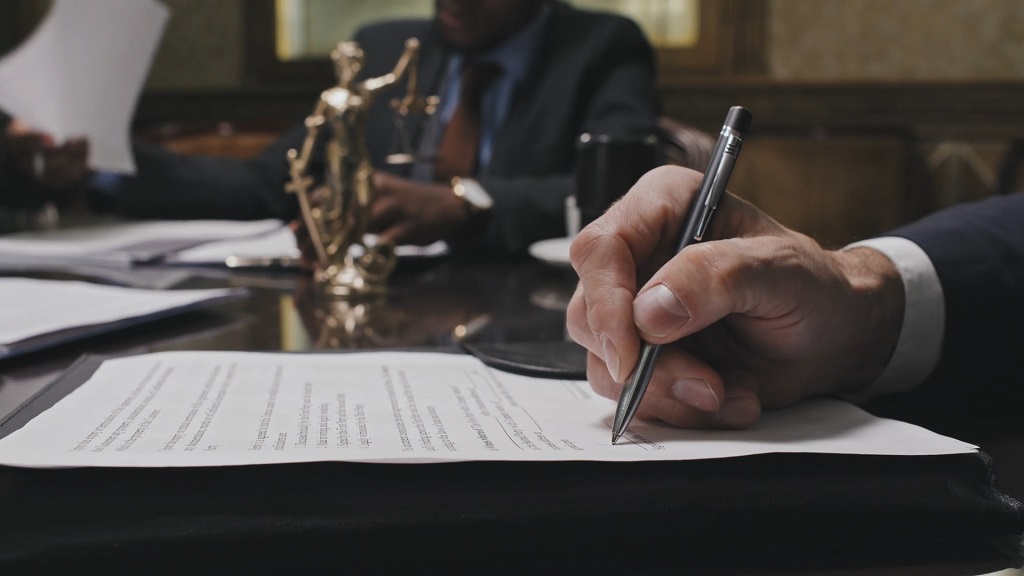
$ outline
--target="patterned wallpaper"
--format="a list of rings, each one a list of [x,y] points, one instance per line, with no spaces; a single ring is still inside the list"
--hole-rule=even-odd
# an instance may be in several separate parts
[[[1010,80],[1024,78],[1024,0],[768,0],[768,58],[770,75],[781,80],[834,81],[855,80]],[[237,87],[242,83],[244,0],[163,0],[173,12],[150,76],[150,89],[209,89]]]
[[[771,76],[783,80],[1011,80],[1024,78],[1024,3],[1020,0],[768,0],[768,61]]]
[[[784,81],[1024,81],[1024,0],[768,0],[767,61],[771,77]],[[1000,166],[1005,160],[1009,144],[1005,139],[977,138],[945,138],[936,136],[916,142],[916,152],[923,161],[928,183],[924,210],[929,211],[991,195],[997,187]],[[1014,185],[1022,185],[1020,176]]]
[[[161,0],[170,8],[171,14],[148,78],[147,88],[177,90],[232,88],[242,84],[244,60],[243,0]]]

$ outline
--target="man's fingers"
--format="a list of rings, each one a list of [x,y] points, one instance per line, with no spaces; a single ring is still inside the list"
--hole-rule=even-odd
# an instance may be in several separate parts
[[[663,166],[650,171],[640,178],[623,198],[613,204],[601,218],[583,229],[577,237],[579,264],[585,264],[582,259],[603,247],[602,240],[614,237],[625,245],[638,262],[647,262],[659,254],[664,254],[674,248],[702,175],[692,170],[674,166]]]
[[[698,358],[679,348],[663,349],[641,406],[641,412],[649,398],[662,398],[680,406],[673,409],[685,415],[693,410],[706,413],[715,413],[719,411],[726,396],[726,392],[721,378],[715,370]],[[605,364],[599,356],[592,354],[588,356],[588,380],[595,392],[602,396],[615,400],[621,393],[622,385],[612,380]],[[685,421],[685,417],[669,417],[671,413],[661,410],[659,418],[674,424]]]
[[[805,274],[806,253],[802,252],[799,240],[788,237],[763,236],[755,238],[735,238],[701,243],[687,247],[657,272],[638,294],[633,309],[636,324],[646,339],[654,343],[671,342],[699,331],[730,314],[738,313],[768,319],[782,317],[796,308],[800,298],[800,290]]]
[[[566,325],[567,331],[571,339],[582,346],[595,354],[599,354],[598,344],[595,335],[592,331],[587,321],[587,315],[586,304],[582,289],[582,285],[578,284],[567,308],[566,317]]]
[[[585,338],[606,363],[613,378],[619,382],[624,381],[639,353],[640,342],[632,318],[632,302],[636,288],[634,260],[624,243],[620,242],[614,237],[598,240],[603,245],[590,251],[594,245],[573,245],[573,260],[580,277],[578,292],[581,296],[586,329],[593,335]],[[602,266],[587,262],[593,258],[603,258],[606,263]]]
[[[633,310],[637,326],[646,340],[656,343],[671,342],[705,328],[729,314],[742,313],[767,317],[781,316],[792,309],[810,248],[805,243],[806,238],[790,233],[754,206],[727,193],[721,201],[706,242],[690,245],[661,267],[638,293]],[[793,276],[788,275],[787,270],[795,271]]]
[[[80,138],[70,140],[60,146],[49,146],[40,140],[38,135],[30,134],[24,138],[32,140],[24,150],[27,160],[21,163],[28,163],[28,168],[37,180],[48,187],[59,188],[82,183],[89,174],[89,169],[87,165],[88,143],[85,139]]]
[[[296,244],[300,254],[299,264],[301,269],[308,271],[314,270],[319,264],[318,258],[308,231],[304,223],[300,218],[289,222],[289,227],[295,236]]]
[[[399,221],[389,225],[378,233],[378,237],[381,242],[389,242],[396,246],[405,243],[407,238],[411,235],[413,228],[412,224],[408,221]]]
[[[635,184],[626,196],[612,206],[604,216],[582,230],[573,243],[570,252],[570,260],[580,279],[577,303],[570,325],[571,333],[577,341],[603,358],[615,380],[621,383],[628,376],[639,354],[640,342],[633,320],[632,301],[636,294],[638,273],[660,254],[668,254],[700,179],[700,173],[676,167],[663,167],[647,173]]]
[[[744,391],[735,396],[725,399],[721,408],[715,413],[704,412],[672,399],[655,396],[645,400],[636,415],[643,419],[652,419],[664,422],[674,427],[694,429],[745,429],[756,423],[760,415],[760,403],[756,395],[749,391]]]
[[[754,390],[744,385],[741,379],[725,380],[710,366],[678,347],[664,349],[637,414],[638,418],[659,420],[675,427],[688,428],[746,428],[757,422],[761,411],[761,404]],[[623,386],[611,380],[602,358],[590,353],[588,360],[588,381],[596,394],[617,401]]]
[[[374,188],[376,193],[381,194],[386,194],[390,192],[391,185],[394,180],[394,177],[387,173],[376,169],[370,176],[370,181]]]
[[[370,207],[370,222],[368,228],[370,232],[378,233],[391,227],[396,223],[404,219],[403,206],[393,197],[377,197]]]
[[[88,148],[88,140],[84,138],[74,138],[68,140],[65,144],[59,147],[58,150],[67,155],[68,158],[78,160],[84,160],[87,154]]]

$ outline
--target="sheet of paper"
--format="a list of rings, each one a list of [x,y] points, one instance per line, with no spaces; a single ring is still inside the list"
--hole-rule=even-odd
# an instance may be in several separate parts
[[[35,232],[25,232],[0,236],[0,268],[26,265],[66,264],[104,266],[129,266],[133,263],[149,261],[185,249],[205,243],[261,235],[281,228],[283,224],[280,220],[268,219],[255,221],[209,220],[147,221],[104,223],[94,226]]]
[[[787,410],[765,414],[760,424],[748,431],[684,431],[639,421],[617,446],[609,442],[614,403],[593,394],[586,382],[537,379],[496,371],[469,356],[434,353],[283,354],[232,352],[167,352],[105,361],[90,380],[19,430],[0,441],[0,464],[35,467],[100,466],[157,467],[234,465],[316,461],[415,463],[472,460],[589,460],[620,461],[719,458],[774,452],[811,452],[901,455],[969,453],[974,447],[901,422],[876,418],[852,405],[838,400],[815,400]]]
[[[274,260],[292,262],[297,266],[300,255],[294,234],[289,227],[283,225],[268,233],[241,238],[205,243],[198,246],[180,251],[172,257],[173,262],[204,265],[224,265],[230,258],[250,260]]]
[[[178,252],[171,259],[174,263],[205,265],[227,265],[237,267],[298,267],[300,255],[294,234],[286,225],[272,232],[241,238],[207,243]],[[430,257],[443,256],[450,250],[445,242],[439,241],[426,246],[401,245],[396,248],[396,254],[402,258]]]
[[[234,289],[178,290],[174,291],[150,290],[100,285],[75,281],[44,280],[23,278],[0,278],[0,302],[5,303],[0,309],[0,358],[18,351],[18,345],[38,336],[55,334],[55,341],[62,341],[60,335],[69,329],[92,327],[100,331],[104,328],[135,319],[157,315],[215,300],[240,296],[246,292]]]
[[[168,16],[168,9],[157,0],[55,0],[45,20],[30,38],[0,62],[0,108],[37,129],[50,133],[59,142],[75,136],[89,139],[89,166],[98,170],[134,173],[135,167],[129,144],[130,123],[137,99]]]

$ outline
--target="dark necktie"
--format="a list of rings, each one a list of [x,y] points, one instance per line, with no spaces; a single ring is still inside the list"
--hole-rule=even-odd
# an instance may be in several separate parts
[[[471,62],[463,65],[459,99],[454,112],[446,127],[438,149],[435,165],[435,180],[446,182],[457,176],[473,176],[476,171],[478,158],[481,120],[481,103],[483,94],[488,86],[501,72],[500,66],[492,62]]]

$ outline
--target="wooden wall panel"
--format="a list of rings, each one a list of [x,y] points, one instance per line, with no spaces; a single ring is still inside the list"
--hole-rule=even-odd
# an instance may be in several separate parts
[[[883,232],[907,221],[908,203],[913,202],[912,176],[914,161],[905,140],[898,137],[849,137],[812,140],[790,137],[768,137],[747,140],[729,186],[730,191],[750,201],[783,224],[806,234],[827,245],[838,246]]]

